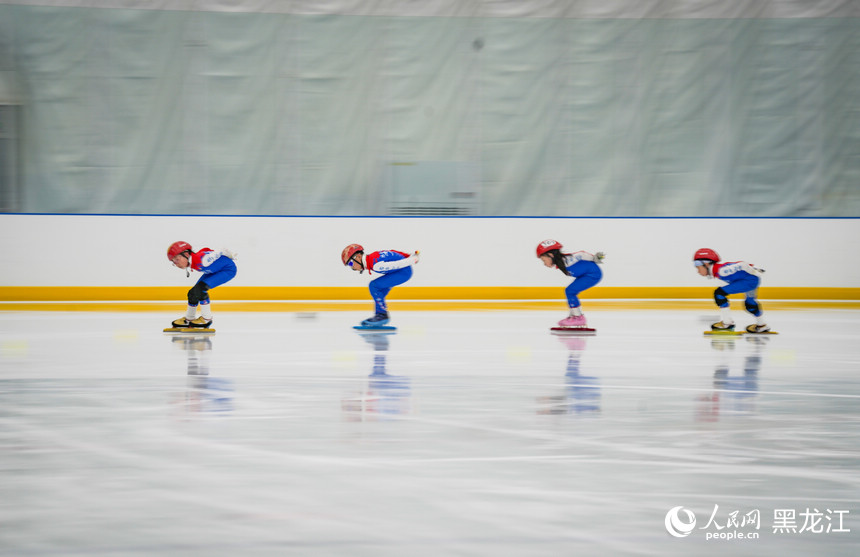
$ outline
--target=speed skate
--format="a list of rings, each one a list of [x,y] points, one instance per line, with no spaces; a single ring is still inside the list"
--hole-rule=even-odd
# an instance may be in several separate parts
[[[392,326],[382,325],[357,325],[353,327],[355,330],[368,331],[395,331],[396,327]]]
[[[216,332],[211,328],[212,322],[211,318],[199,316],[190,321],[187,317],[182,317],[171,322],[171,326],[164,329],[165,333],[200,334],[211,334]]]
[[[705,335],[714,336],[740,336],[747,335],[751,336],[766,335],[775,335],[780,333],[774,331],[768,330],[770,331],[755,332],[746,330],[741,330],[737,331],[733,330],[707,330],[703,332]]]
[[[725,329],[727,330],[708,330],[704,331],[704,335],[719,336],[742,336],[746,332],[742,330],[738,331],[732,330]]]
[[[216,331],[212,328],[190,327],[170,327],[163,330],[164,333],[173,333],[196,334],[214,334]]]
[[[567,327],[555,326],[550,329],[552,333],[556,334],[569,335],[576,335],[583,336],[592,335],[596,334],[596,329],[588,327]]]

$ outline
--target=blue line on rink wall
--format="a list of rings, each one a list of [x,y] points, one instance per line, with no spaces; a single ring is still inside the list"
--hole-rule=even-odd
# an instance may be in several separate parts
[[[215,214],[195,214],[111,213],[0,213],[0,219],[4,215],[27,216],[71,216],[92,217],[97,216],[122,217],[223,218],[277,218],[310,219],[320,218],[333,219],[535,219],[576,220],[712,220],[717,219],[730,220],[860,220],[860,216],[701,216],[534,216],[522,216],[454,215],[269,215]]]

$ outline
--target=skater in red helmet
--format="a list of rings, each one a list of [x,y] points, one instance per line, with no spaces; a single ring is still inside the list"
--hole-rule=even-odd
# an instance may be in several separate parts
[[[563,252],[563,246],[555,240],[549,239],[540,243],[536,250],[538,258],[543,262],[546,267],[556,267],[565,275],[575,278],[565,290],[570,312],[569,316],[558,323],[559,327],[568,328],[587,328],[586,319],[582,312],[578,294],[596,285],[602,278],[602,272],[598,264],[603,262],[605,256],[603,252],[593,254],[583,251],[568,253]]]
[[[702,276],[721,280],[729,284],[718,288],[714,292],[714,301],[720,309],[721,321],[712,324],[711,329],[717,331],[733,331],[735,326],[734,322],[731,316],[730,305],[728,298],[730,294],[745,293],[745,310],[756,317],[756,323],[748,326],[745,331],[752,333],[763,333],[771,331],[764,318],[762,309],[757,299],[757,290],[761,281],[761,276],[764,271],[745,261],[727,262],[721,262],[719,254],[711,248],[701,248],[694,253],[693,261],[698,273]]]
[[[188,291],[188,304],[185,316],[173,321],[172,328],[208,328],[213,324],[208,291],[229,281],[237,274],[237,268],[234,262],[235,254],[226,249],[216,251],[209,248],[203,248],[194,253],[191,245],[183,241],[178,241],[170,245],[167,251],[167,257],[175,266],[186,270],[186,276],[190,276],[190,271],[197,271],[203,274],[195,285]],[[199,306],[201,316],[196,315]]]
[[[376,251],[366,255],[363,246],[356,244],[351,244],[342,250],[341,259],[343,264],[360,273],[367,269],[369,274],[376,273],[380,275],[369,283],[369,289],[375,304],[375,315],[361,322],[361,327],[380,327],[385,325],[390,319],[385,299],[392,287],[405,283],[412,277],[412,267],[419,261],[419,252],[415,251],[412,255],[403,252],[392,250]]]

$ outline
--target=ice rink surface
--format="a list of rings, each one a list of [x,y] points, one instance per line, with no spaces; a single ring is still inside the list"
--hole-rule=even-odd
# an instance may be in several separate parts
[[[393,312],[394,334],[357,333],[351,327],[370,312],[270,313],[216,312],[214,336],[172,336],[162,333],[174,313],[0,312],[0,556],[195,556],[322,555],[326,556],[795,555],[857,555],[860,544],[860,310],[772,311],[768,321],[780,335],[731,338],[706,338],[701,332],[718,316],[695,311],[592,311],[587,314],[598,335],[587,338],[558,337],[547,329],[565,315],[548,311]],[[738,310],[739,327],[750,321]]]

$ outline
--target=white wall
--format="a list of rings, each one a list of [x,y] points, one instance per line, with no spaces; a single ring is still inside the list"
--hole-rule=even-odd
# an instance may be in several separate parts
[[[691,265],[691,256],[698,247],[714,247],[726,260],[747,260],[765,268],[764,286],[860,287],[860,260],[854,247],[860,235],[860,219],[688,219],[548,218],[388,218],[87,216],[83,215],[6,215],[0,215],[0,249],[3,253],[0,286],[168,286],[189,284],[191,280],[168,262],[165,251],[171,242],[184,239],[196,247],[228,247],[238,253],[239,273],[231,286],[360,286],[369,280],[342,267],[339,253],[348,243],[361,243],[368,249],[420,250],[423,257],[409,286],[553,286],[567,282],[558,271],[545,269],[535,257],[535,247],[542,239],[555,238],[571,250],[606,251],[604,286],[705,286]]]

